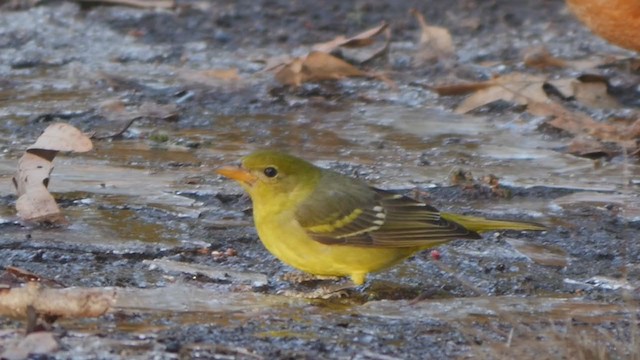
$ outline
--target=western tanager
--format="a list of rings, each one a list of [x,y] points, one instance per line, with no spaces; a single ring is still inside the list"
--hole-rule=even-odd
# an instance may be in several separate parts
[[[544,230],[543,226],[535,223],[497,220],[441,212],[429,205],[404,196],[369,186],[363,182],[327,169],[319,168],[304,160],[284,153],[264,150],[255,152],[243,158],[240,167],[230,166],[219,168],[217,173],[235,180],[249,193],[253,203],[253,216],[259,237],[267,249],[284,263],[308,273],[323,276],[349,276],[355,284],[360,285],[364,283],[368,273],[387,268],[418,252],[455,239],[478,239],[480,232],[494,230]]]

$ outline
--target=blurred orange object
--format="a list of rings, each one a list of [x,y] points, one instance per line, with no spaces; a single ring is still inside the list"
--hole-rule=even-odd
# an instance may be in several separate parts
[[[596,34],[614,44],[631,50],[640,51],[640,0],[566,0],[567,4],[574,14]]]

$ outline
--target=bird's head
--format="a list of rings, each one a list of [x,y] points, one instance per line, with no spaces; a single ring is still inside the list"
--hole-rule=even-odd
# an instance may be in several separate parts
[[[263,205],[267,203],[284,207],[293,206],[305,198],[314,188],[321,175],[321,170],[312,164],[304,160],[281,152],[269,150],[261,150],[253,153],[243,158],[239,167],[233,166],[227,166],[217,169],[216,173],[237,181],[250,195],[254,203],[254,207]]]

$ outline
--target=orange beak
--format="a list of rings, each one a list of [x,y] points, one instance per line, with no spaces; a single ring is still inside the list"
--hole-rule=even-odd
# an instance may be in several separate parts
[[[229,166],[225,166],[215,170],[218,174],[237,181],[241,183],[246,185],[251,186],[256,182],[257,178],[252,174],[248,171],[239,167]]]

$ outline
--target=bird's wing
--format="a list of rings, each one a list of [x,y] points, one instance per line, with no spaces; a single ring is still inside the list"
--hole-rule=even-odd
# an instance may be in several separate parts
[[[411,247],[435,245],[451,239],[468,238],[480,238],[477,233],[466,229],[457,223],[443,219],[437,209],[404,196],[373,188],[356,180],[334,173],[330,173],[321,179],[316,189],[298,208],[295,215],[297,220],[303,227],[312,239],[325,244],[334,245],[346,245],[368,247]]]

